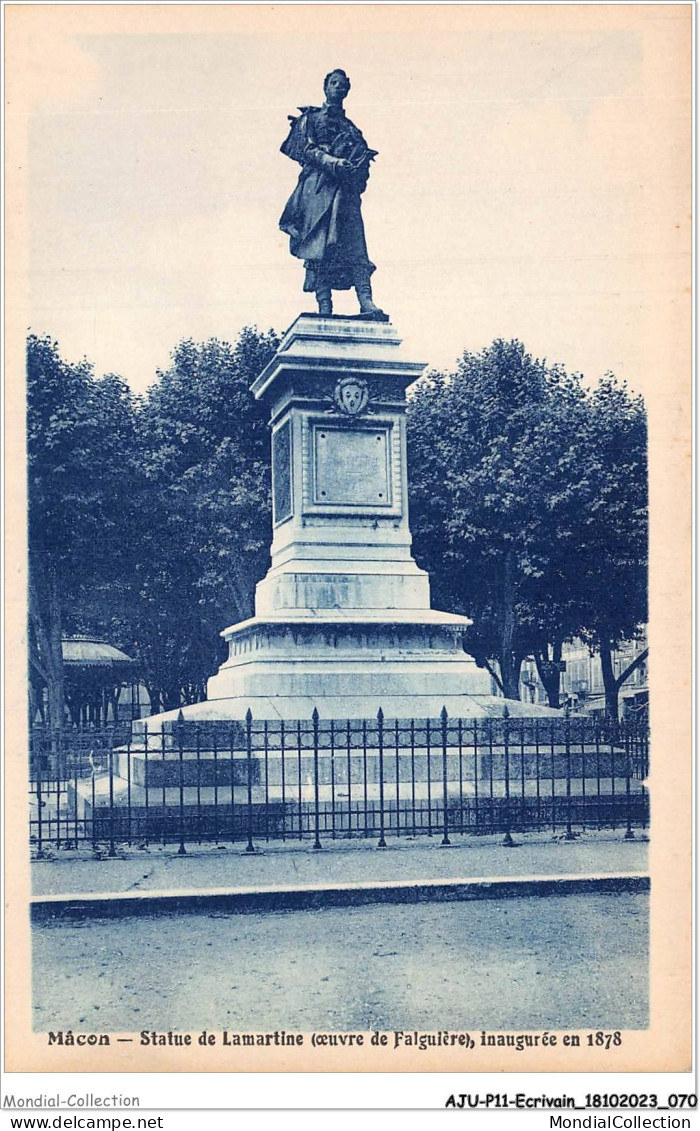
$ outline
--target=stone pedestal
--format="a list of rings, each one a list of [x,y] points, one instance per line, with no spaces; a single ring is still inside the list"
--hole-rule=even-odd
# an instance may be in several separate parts
[[[412,558],[408,511],[405,426],[406,388],[419,377],[425,366],[407,358],[392,325],[353,318],[301,315],[287,331],[275,356],[253,384],[252,392],[270,407],[274,505],[270,571],[257,587],[254,618],[224,629],[229,657],[208,684],[208,702],[186,709],[186,718],[242,719],[249,708],[255,718],[308,719],[315,706],[322,718],[374,718],[380,706],[388,718],[437,717],[444,705],[452,715],[482,714],[478,699],[491,693],[490,677],[463,650],[461,641],[469,619],[431,609],[429,577]]]

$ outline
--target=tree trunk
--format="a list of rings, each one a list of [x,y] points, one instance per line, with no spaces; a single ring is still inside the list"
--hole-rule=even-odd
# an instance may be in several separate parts
[[[599,647],[606,702],[605,716],[617,721],[619,720],[619,690],[629,677],[648,657],[648,647],[639,653],[629,665],[615,679],[612,657],[612,644],[607,641]]]
[[[522,655],[515,655],[513,648],[515,629],[515,615],[514,611],[515,595],[515,566],[513,550],[508,550],[506,554],[504,564],[502,599],[503,603],[501,639],[501,649],[499,660],[504,695],[509,699],[520,700],[520,671],[522,664]]]
[[[509,652],[499,660],[499,664],[502,675],[502,684],[505,697],[509,699],[520,700],[520,673],[522,665],[522,657]]]
[[[553,708],[560,709],[561,679],[561,673],[559,668],[562,652],[562,641],[555,641],[552,647],[552,659],[549,658],[549,646],[545,645],[543,650],[535,652],[534,656],[539,677],[544,687],[548,700],[548,705]]]
[[[204,684],[200,681],[197,681],[185,684],[181,690],[181,701],[182,705],[191,705],[206,700],[206,689]]]
[[[65,721],[65,698],[62,644],[62,613],[59,584],[55,569],[50,566],[45,570],[34,561],[29,585],[30,612],[36,653],[33,662],[42,675],[47,689],[47,724],[51,728],[53,753],[57,753],[61,744],[61,731]]]
[[[30,677],[28,686],[29,698],[29,724],[31,729],[36,723],[38,714],[42,722],[45,723],[42,693],[43,689],[43,684],[38,686],[34,678]]]
[[[179,686],[172,686],[161,690],[161,697],[163,704],[164,710],[172,710],[181,706],[181,690]]]
[[[144,684],[148,695],[150,704],[149,711],[150,715],[158,714],[164,709],[162,704],[160,690],[148,683]]]
[[[619,714],[619,691],[620,683],[615,677],[612,656],[612,646],[608,640],[600,645],[600,654],[602,673],[605,692],[605,716],[618,722]]]
[[[66,698],[68,708],[73,725],[79,726],[81,722],[81,705],[79,697],[67,693]]]
[[[499,674],[490,664],[487,660],[483,660],[483,666],[492,678],[502,693],[505,694],[504,686],[501,678]]]

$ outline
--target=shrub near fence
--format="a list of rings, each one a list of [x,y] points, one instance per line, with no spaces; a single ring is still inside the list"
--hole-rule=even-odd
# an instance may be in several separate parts
[[[311,719],[293,722],[246,720],[196,724],[183,719],[162,725],[156,733],[136,722],[130,732],[94,728],[67,730],[53,736],[38,728],[31,734],[30,836],[40,856],[49,845],[71,847],[81,842],[108,845],[113,854],[117,844],[177,843],[183,854],[187,844],[210,842],[243,843],[250,852],[258,841],[312,838],[315,848],[325,839],[372,837],[385,846],[387,837],[439,836],[445,845],[455,833],[502,833],[509,844],[513,832],[548,829],[572,837],[575,829],[621,828],[628,837],[648,823],[648,730],[638,722],[611,723],[582,717],[547,719],[452,719],[444,711],[439,719],[386,720],[381,710],[373,720],[321,720],[315,710]]]

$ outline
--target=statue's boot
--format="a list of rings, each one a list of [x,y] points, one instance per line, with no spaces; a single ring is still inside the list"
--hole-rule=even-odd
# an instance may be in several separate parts
[[[330,287],[323,287],[316,290],[316,297],[318,305],[319,314],[324,315],[331,315],[333,311],[332,299],[332,295]]]
[[[358,282],[355,288],[362,314],[370,315],[388,320],[388,316],[373,301],[371,284],[369,279]]]

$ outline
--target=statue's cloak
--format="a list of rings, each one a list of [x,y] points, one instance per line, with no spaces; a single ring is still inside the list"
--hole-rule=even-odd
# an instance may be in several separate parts
[[[291,254],[305,261],[307,272],[304,290],[315,290],[321,282],[335,289],[347,289],[357,282],[358,272],[368,275],[375,269],[368,257],[360,208],[360,196],[366,185],[369,173],[368,164],[376,152],[368,148],[360,132],[342,111],[333,113],[326,108],[306,107],[292,122],[289,134],[280,151],[303,166],[298,183],[287,203],[279,223],[280,228],[289,235]],[[335,170],[337,159],[351,160],[357,171],[341,178]]]

